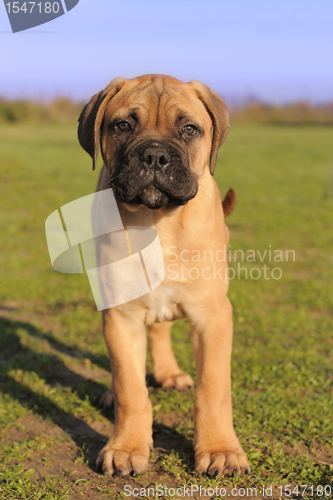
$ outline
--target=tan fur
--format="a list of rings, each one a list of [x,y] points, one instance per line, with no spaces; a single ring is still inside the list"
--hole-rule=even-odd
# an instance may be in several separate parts
[[[184,83],[173,78],[157,75],[148,75],[132,80],[118,79],[90,103],[81,114],[79,136],[80,142],[93,158],[95,163],[99,141],[104,164],[96,190],[109,188],[110,176],[108,169],[117,145],[109,142],[107,127],[109,121],[135,107],[139,116],[143,138],[162,138],[169,136],[179,110],[196,119],[204,129],[204,136],[189,152],[191,170],[198,179],[199,188],[196,196],[185,205],[174,208],[164,207],[158,210],[151,210],[141,205],[128,205],[118,201],[118,206],[124,226],[150,226],[157,230],[162,248],[166,272],[166,276],[162,284],[148,294],[128,303],[103,311],[104,334],[110,357],[114,388],[104,397],[105,403],[115,402],[115,429],[109,441],[99,454],[98,463],[106,474],[127,475],[130,471],[141,472],[147,469],[150,448],[152,444],[152,411],[145,382],[146,340],[145,325],[149,325],[148,339],[153,361],[155,378],[163,387],[183,390],[194,385],[191,377],[181,372],[172,351],[170,335],[171,322],[175,319],[187,317],[191,327],[191,336],[197,374],[194,411],[196,471],[201,474],[208,473],[216,477],[222,474],[243,473],[250,470],[246,456],[234,432],[232,415],[230,363],[232,340],[232,310],[227,294],[228,287],[227,262],[215,257],[228,248],[229,234],[225,224],[219,190],[211,174],[214,170],[218,149],[225,138],[229,127],[228,113],[222,100],[208,88],[198,82]],[[96,104],[101,95],[109,99],[103,113],[101,129],[96,129],[92,108],[99,114]],[[181,267],[194,253],[201,256],[201,261],[195,262],[195,271],[192,276],[184,276]],[[235,200],[231,193],[224,205],[225,215],[231,211]],[[217,267],[221,270],[222,279],[213,277]],[[214,126],[213,144],[211,140],[211,127]]]

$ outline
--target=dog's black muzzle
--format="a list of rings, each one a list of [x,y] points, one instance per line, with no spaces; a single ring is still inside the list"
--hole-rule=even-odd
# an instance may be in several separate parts
[[[197,194],[198,186],[197,181],[190,170],[188,155],[178,145],[159,141],[150,140],[133,145],[121,155],[120,160],[113,170],[111,184],[116,198],[120,201],[128,203],[142,204],[152,209],[157,209],[167,205],[184,205]]]

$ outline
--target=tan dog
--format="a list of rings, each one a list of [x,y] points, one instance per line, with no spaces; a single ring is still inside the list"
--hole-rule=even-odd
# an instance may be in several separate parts
[[[100,452],[97,463],[105,474],[124,474],[146,471],[152,440],[152,410],[145,381],[146,341],[145,325],[149,325],[149,345],[153,361],[155,378],[162,387],[183,390],[193,386],[192,378],[180,370],[172,351],[170,332],[173,319],[188,317],[191,327],[191,336],[197,374],[194,411],[195,438],[194,442],[197,473],[214,475],[247,473],[250,469],[247,458],[234,432],[232,415],[230,362],[232,342],[232,308],[227,295],[228,286],[227,263],[222,250],[228,248],[228,230],[224,222],[219,190],[212,176],[220,147],[228,132],[229,116],[224,102],[207,87],[198,82],[183,83],[171,77],[158,75],[147,75],[130,80],[117,78],[104,90],[93,97],[83,110],[79,120],[79,139],[82,146],[92,157],[94,168],[100,146],[104,164],[97,187],[98,191],[112,187],[124,226],[150,226],[157,230],[163,252],[166,275],[162,284],[142,297],[103,312],[104,334],[110,357],[114,391],[106,396],[105,401],[111,402],[114,393],[115,413],[115,427],[109,442]],[[229,192],[224,204],[227,213],[233,205],[233,192]],[[190,262],[192,268],[185,273],[184,262]]]

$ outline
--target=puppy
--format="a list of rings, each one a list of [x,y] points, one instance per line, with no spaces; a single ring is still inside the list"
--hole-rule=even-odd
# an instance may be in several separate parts
[[[100,148],[104,163],[96,191],[112,188],[124,226],[147,226],[157,231],[163,253],[165,278],[159,286],[137,299],[103,311],[103,330],[110,358],[112,374],[112,391],[104,398],[109,404],[114,397],[115,411],[115,424],[112,436],[99,454],[97,462],[105,474],[125,476],[131,472],[140,473],[147,470],[149,454],[152,443],[152,410],[145,381],[146,343],[146,325],[156,381],[163,387],[184,390],[194,385],[191,377],[180,370],[172,351],[170,331],[173,320],[187,317],[191,327],[191,338],[197,373],[197,386],[195,392],[194,417],[195,434],[194,443],[196,472],[218,477],[224,474],[242,474],[250,471],[249,463],[234,431],[232,414],[230,362],[232,343],[232,308],[228,298],[228,267],[225,256],[229,237],[223,214],[219,190],[213,176],[219,148],[226,137],[229,127],[229,115],[224,102],[206,86],[196,81],[185,83],[169,76],[147,75],[129,80],[117,78],[90,100],[81,113],[78,134],[80,143],[92,158],[94,169]],[[224,203],[227,214],[233,208],[235,194],[230,191]],[[189,262],[190,270],[186,274],[184,262]],[[101,263],[105,249],[101,248],[99,258]]]

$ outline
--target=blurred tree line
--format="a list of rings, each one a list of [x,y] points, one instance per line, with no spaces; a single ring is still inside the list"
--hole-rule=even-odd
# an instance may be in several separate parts
[[[0,122],[13,122],[11,123],[28,121],[45,122],[66,122],[78,119],[84,103],[77,103],[65,97],[61,97],[46,103],[36,101],[26,100],[7,100],[0,97]]]
[[[296,102],[284,105],[275,105],[267,104],[259,102],[250,102],[241,106],[234,106],[230,107],[230,111],[232,122],[245,123],[271,123],[285,125],[302,125],[306,124],[333,125],[333,102],[324,104],[316,105],[306,102]],[[65,122],[77,120],[85,103],[79,103],[65,97],[61,97],[49,102],[42,102],[27,100],[9,100],[0,98],[0,123],[10,123],[30,121],[43,122]]]

